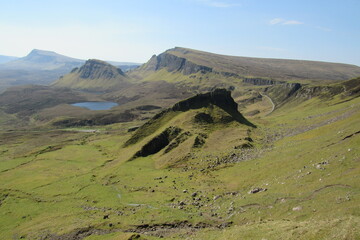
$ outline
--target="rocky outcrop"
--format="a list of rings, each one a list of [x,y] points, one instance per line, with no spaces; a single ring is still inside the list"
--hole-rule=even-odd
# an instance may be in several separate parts
[[[304,86],[302,87],[297,85],[293,83],[290,87],[295,90],[291,95],[297,98],[305,98],[310,99],[314,97],[323,97],[321,98],[332,97],[341,94],[341,96],[351,96],[356,97],[360,95],[360,77],[358,78],[353,79],[333,85],[323,86]]]
[[[134,158],[139,157],[145,157],[154,154],[158,152],[167,146],[174,139],[179,135],[182,130],[181,128],[171,126],[166,129],[161,133],[157,136],[152,139],[146,144],[142,147],[140,151],[137,152],[134,156]]]
[[[298,94],[299,90],[302,89],[302,85],[299,83],[283,83],[285,84],[280,84],[271,86],[266,88],[265,91],[270,97],[272,99],[276,106],[279,106],[285,102],[289,98]]]
[[[300,83],[287,83],[283,85],[286,86],[284,87],[291,90],[288,93],[288,97],[289,97],[295,94],[302,86]]]
[[[127,76],[121,69],[114,66],[106,62],[99,60],[93,59],[89,59],[84,65],[79,68],[74,68],[70,73],[60,77],[57,81],[52,84],[52,86],[57,87],[61,87],[74,89],[78,89],[87,91],[104,92],[108,92],[123,89],[131,84]]]
[[[141,67],[141,70],[146,71],[157,71],[165,68],[167,71],[172,72],[180,72],[184,74],[184,75],[188,75],[193,74],[199,72],[205,73],[208,72],[212,72],[212,68],[196,64],[188,60],[189,59],[182,58],[166,52],[164,52],[158,56],[154,55],[152,57],[146,64]]]
[[[227,123],[232,121],[236,121],[242,124],[252,127],[257,127],[247,120],[238,110],[238,105],[231,96],[231,92],[225,89],[214,89],[216,90],[203,94],[199,94],[185,100],[181,101],[177,103],[172,107],[161,112],[157,114],[151,119],[139,128],[134,134],[124,145],[126,147],[136,143],[143,139],[147,136],[151,134],[163,124],[162,120],[169,116],[167,120],[168,121],[179,111],[184,112],[193,109],[197,109],[211,107],[211,105],[215,105],[222,109],[228,114],[221,119],[222,123]],[[206,114],[197,114],[194,118],[194,124],[211,124],[214,122],[211,116],[205,113]]]
[[[121,76],[125,76],[121,69],[115,67],[105,62],[98,60],[94,59],[90,59],[81,67],[74,71],[73,69],[72,73],[76,72],[79,74],[80,78],[87,79],[107,79],[116,78],[120,75]]]
[[[173,111],[186,111],[192,109],[198,109],[203,107],[207,107],[211,104],[218,106],[229,114],[236,120],[244,124],[255,127],[243,117],[241,113],[238,112],[238,105],[231,96],[231,92],[225,89],[215,89],[214,91],[197,95],[195,96],[179,102],[170,109]]]
[[[282,81],[277,81],[268,79],[260,78],[245,78],[244,77],[243,82],[246,83],[254,85],[272,85],[283,84],[286,82]]]

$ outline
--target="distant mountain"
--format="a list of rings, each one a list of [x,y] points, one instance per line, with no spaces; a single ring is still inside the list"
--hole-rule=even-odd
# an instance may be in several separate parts
[[[57,87],[62,87],[92,91],[102,91],[117,90],[129,85],[128,78],[124,72],[120,69],[106,62],[94,59],[89,59],[91,60],[86,61],[84,65],[79,68],[75,68],[68,74],[62,77],[51,85]]]
[[[74,68],[79,67],[85,63],[85,60],[68,57],[52,51],[33,49],[27,56],[20,58],[5,56],[0,56],[0,92],[10,86],[26,84],[36,84],[47,85],[73,70]],[[122,62],[106,61],[109,63],[118,67],[124,72],[138,67],[141,64],[129,62]]]
[[[0,64],[6,63],[14,60],[18,59],[18,57],[8,56],[0,55]]]
[[[106,62],[112,65],[117,66],[125,66],[138,65],[138,66],[142,65],[142,63],[126,62],[110,61],[106,60]]]
[[[78,59],[72,58],[62,55],[56,53],[51,51],[46,51],[42,50],[34,49],[26,56],[4,64],[0,66],[0,68],[12,69],[31,70],[54,70],[69,71],[75,67],[80,65],[85,61]]]
[[[54,52],[34,49],[27,56],[20,58],[14,60],[0,65],[0,89],[4,90],[6,88],[10,86],[26,84],[39,84],[46,85],[52,82],[57,79],[61,76],[69,72],[74,68],[82,65],[85,61],[61,55]]]
[[[356,77],[360,75],[360,67],[353,65],[346,64],[312,61],[294,60],[241,57],[220,55],[206,52],[177,47],[168,50],[158,56],[154,55],[149,61],[131,73],[131,75],[137,78],[146,78],[151,79],[153,74],[162,71],[162,73],[179,73],[186,76],[199,73],[206,74],[219,74],[226,77],[231,76],[244,78],[247,77],[254,77],[267,78],[279,80],[293,80],[297,81],[308,80],[347,80]],[[155,78],[161,77],[158,73]]]
[[[143,64],[138,63],[128,62],[123,62],[109,61],[105,61],[108,63],[119,68],[124,72],[134,69],[142,65]]]

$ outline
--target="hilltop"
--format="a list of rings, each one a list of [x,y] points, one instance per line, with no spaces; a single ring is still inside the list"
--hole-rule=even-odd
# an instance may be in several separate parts
[[[58,80],[51,85],[57,87],[65,87],[69,88],[85,90],[94,91],[107,91],[111,90],[114,91],[129,85],[128,77],[126,75],[121,69],[114,66],[103,61],[98,60],[94,59],[91,59],[87,61],[86,60],[85,64],[78,68],[74,68],[70,73],[63,76]]]
[[[4,64],[0,66],[2,68],[10,69],[33,70],[44,70],[42,71],[49,70],[47,71],[54,70],[69,71],[73,68],[80,65],[85,61],[73,58],[58,54],[52,51],[49,51],[34,49],[26,56]]]
[[[191,152],[200,150],[204,147],[209,152],[211,152],[217,137],[223,135],[223,141],[230,142],[232,146],[223,146],[226,148],[232,148],[238,145],[250,146],[251,144],[245,140],[248,136],[245,130],[248,129],[248,135],[251,128],[256,127],[246,119],[238,111],[238,107],[231,96],[231,92],[224,89],[215,89],[214,91],[197,95],[177,103],[172,107],[159,113],[139,128],[125,144],[126,147],[136,144],[142,148],[133,155],[133,159],[137,157],[145,157],[153,154],[157,154],[157,165],[167,165],[180,164]],[[231,134],[227,135],[229,129],[235,129],[238,135]],[[242,140],[241,135],[245,135]]]
[[[10,61],[0,64],[0,92],[8,87],[17,85],[34,84],[39,84],[46,85],[57,79],[62,75],[68,73],[72,69],[81,65],[85,61],[76,59],[61,55],[51,51],[48,51],[33,49],[27,56]]]

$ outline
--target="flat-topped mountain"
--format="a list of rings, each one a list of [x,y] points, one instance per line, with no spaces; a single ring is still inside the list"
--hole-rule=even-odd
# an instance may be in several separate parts
[[[98,60],[94,59],[89,59],[91,60],[86,61],[84,65],[79,68],[75,68],[68,74],[60,78],[60,79],[53,83],[53,87],[64,87],[68,88],[85,90],[94,91],[103,91],[120,89],[124,87],[129,85],[127,76],[121,69],[111,65],[103,61]]]
[[[360,75],[360,67],[353,65],[345,64],[313,61],[278,59],[257,58],[229,56],[210,53],[186,48],[174,47],[157,56],[153,55],[149,61],[133,72],[133,76],[143,76],[147,77],[155,72],[165,69],[169,72],[179,72],[185,75],[195,74],[199,72],[206,73],[221,73],[227,75],[237,75],[241,77],[257,77],[287,80],[347,80]]]
[[[0,91],[10,86],[26,84],[41,84],[46,85],[57,79],[61,76],[71,71],[71,69],[81,66],[85,61],[77,59],[54,53],[56,52],[33,49],[27,56],[10,61],[0,64]]]
[[[81,65],[85,61],[83,60],[77,59],[58,54],[52,51],[49,51],[34,49],[26,56],[4,64],[0,66],[2,68],[12,69],[33,70],[58,70],[69,71],[73,68]]]

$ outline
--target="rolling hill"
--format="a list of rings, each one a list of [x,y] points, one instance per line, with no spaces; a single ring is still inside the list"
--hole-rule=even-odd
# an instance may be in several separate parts
[[[348,80],[357,73],[359,67],[339,64],[287,60],[259,59],[223,56],[180,48],[175,48],[157,56],[137,69],[125,73],[118,68],[100,60],[90,60],[58,80],[51,86],[19,86],[8,89],[0,95],[0,219],[0,239],[85,240],[136,239],[313,239],[345,239],[356,240],[360,238],[360,149],[360,76]],[[120,105],[109,110],[93,111],[69,105],[79,101],[114,101]],[[241,75],[252,70],[252,75]]]
[[[9,56],[1,55],[0,56],[0,64],[6,63],[14,60],[18,59],[18,57]]]

